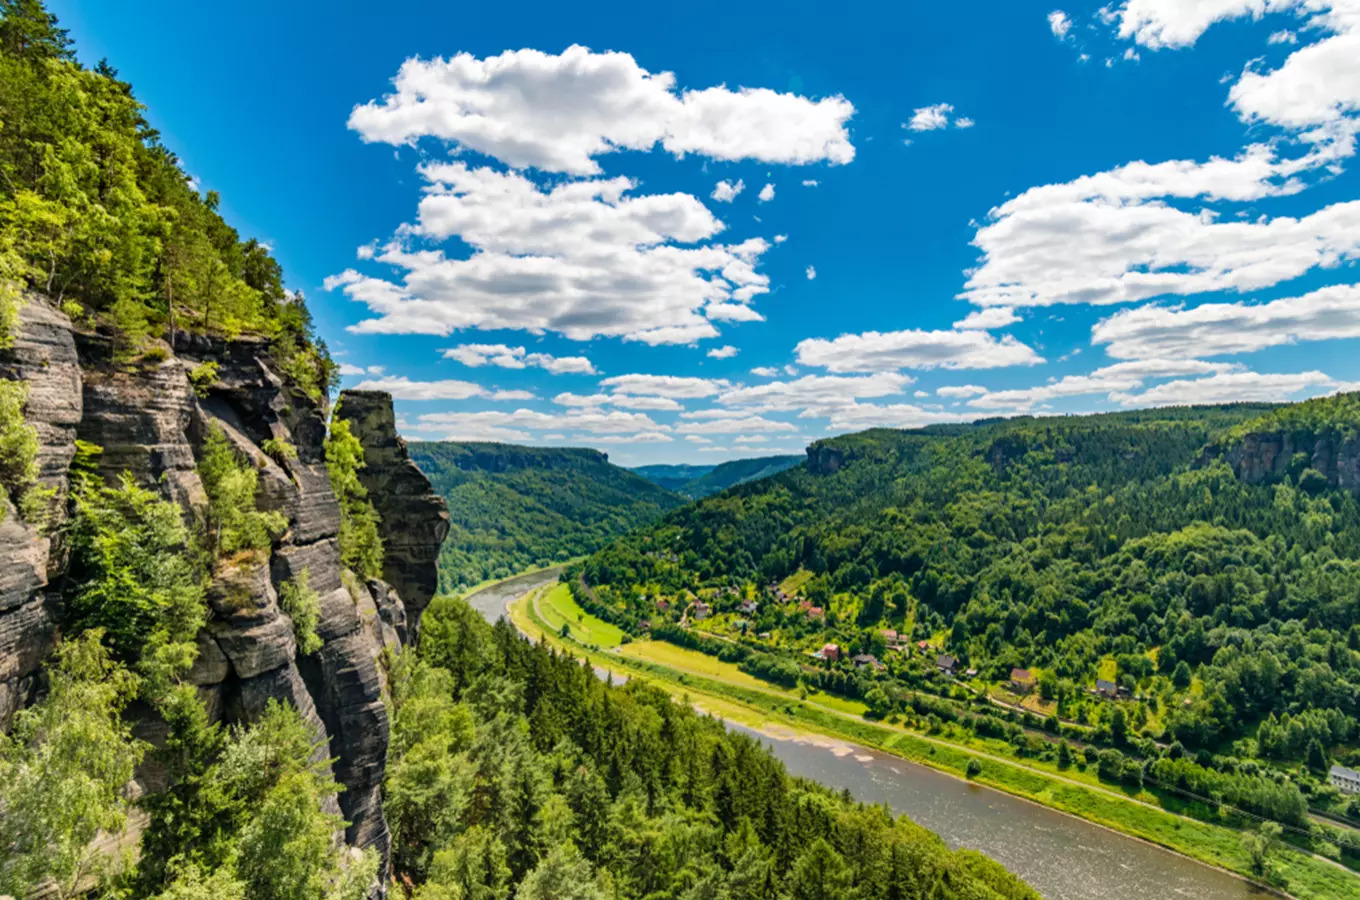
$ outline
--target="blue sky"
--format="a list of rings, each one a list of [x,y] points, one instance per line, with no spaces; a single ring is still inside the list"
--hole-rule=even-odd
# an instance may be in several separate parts
[[[635,5],[493,4],[84,4],[51,2],[87,62],[106,56],[132,84],[169,145],[242,233],[268,240],[347,373],[343,383],[392,389],[406,436],[597,446],[619,463],[700,462],[801,450],[811,439],[863,428],[1237,399],[1294,399],[1347,389],[1358,380],[1360,205],[1354,143],[1360,126],[1360,0],[1129,0],[1124,4],[782,4]]]

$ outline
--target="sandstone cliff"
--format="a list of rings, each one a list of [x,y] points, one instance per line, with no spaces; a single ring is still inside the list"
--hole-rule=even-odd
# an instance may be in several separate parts
[[[341,566],[338,538],[341,514],[325,466],[326,410],[289,382],[262,339],[226,340],[181,334],[166,359],[132,366],[115,366],[107,339],[79,332],[43,298],[33,296],[24,307],[14,347],[0,353],[0,377],[30,384],[25,418],[38,432],[40,479],[58,492],[56,526],[64,516],[68,469],[78,439],[101,445],[100,470],[109,479],[127,471],[141,484],[180,504],[190,520],[200,515],[206,498],[194,457],[211,426],[217,426],[258,470],[262,505],[284,513],[289,527],[264,564],[219,564],[208,591],[210,622],[198,636],[199,656],[187,679],[197,686],[215,720],[250,721],[274,698],[295,706],[316,734],[343,790],[336,801],[347,822],[346,840],[356,847],[374,847],[386,860],[389,838],[380,796],[389,736],[382,651],[406,641],[408,608],[416,618],[434,595],[438,546],[448,528],[448,516],[396,436],[390,395],[366,393],[346,400],[368,455],[364,476],[384,518],[387,581],[362,582]],[[44,537],[10,510],[0,525],[0,727],[41,688],[42,665],[59,631],[61,575],[65,561],[57,526]],[[320,651],[304,656],[296,645],[291,621],[279,609],[277,588],[304,571],[321,600]],[[163,727],[150,712],[133,713],[138,733],[154,743]],[[207,361],[217,364],[216,380],[196,391],[187,375]],[[137,791],[162,788],[165,776],[147,764],[137,774]],[[296,458],[273,458],[261,448],[269,439],[295,446]]]

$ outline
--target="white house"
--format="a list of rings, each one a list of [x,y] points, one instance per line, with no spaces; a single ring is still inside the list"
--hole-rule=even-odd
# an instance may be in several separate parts
[[[1347,794],[1360,794],[1360,772],[1338,765],[1332,765],[1329,772],[1329,782],[1341,792]]]

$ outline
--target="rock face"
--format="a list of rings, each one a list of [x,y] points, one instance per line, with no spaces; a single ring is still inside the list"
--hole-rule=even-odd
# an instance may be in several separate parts
[[[290,527],[267,556],[219,562],[207,591],[210,619],[197,639],[199,655],[186,680],[197,686],[214,721],[250,722],[273,700],[296,707],[318,740],[317,759],[329,759],[342,791],[330,804],[347,820],[346,840],[355,847],[374,847],[386,863],[390,839],[380,797],[389,735],[383,653],[407,642],[409,590],[413,620],[433,596],[437,550],[448,529],[448,515],[397,437],[389,395],[366,393],[345,401],[367,453],[364,477],[385,521],[387,580],[362,581],[342,567],[339,545],[340,512],[325,465],[326,410],[291,383],[259,338],[230,341],[180,334],[166,358],[135,365],[115,365],[108,340],[79,332],[45,300],[33,296],[24,308],[14,347],[0,353],[0,377],[30,384],[25,419],[39,434],[41,479],[65,501],[76,438],[100,445],[99,473],[111,480],[128,473],[139,484],[181,505],[190,521],[200,518],[208,502],[195,463],[209,430],[219,429],[258,473],[260,505],[284,513]],[[0,526],[0,729],[32,696],[58,629],[60,599],[52,588],[65,567],[65,554],[8,506]],[[319,651],[300,654],[292,621],[279,605],[279,589],[303,577],[320,598]],[[129,713],[136,733],[153,743],[164,738],[165,726],[151,709],[135,706]],[[139,770],[133,792],[162,790],[166,777],[149,762]],[[216,381],[197,392],[188,374],[208,361],[217,364]],[[297,453],[282,453],[269,441],[288,443]],[[54,522],[66,513],[67,503],[57,502]]]
[[[358,473],[382,520],[379,531],[384,542],[384,578],[403,600],[411,629],[418,632],[419,616],[433,597],[438,585],[437,553],[451,525],[445,503],[409,457],[404,440],[397,434],[391,396],[383,392],[349,390],[341,392],[337,415],[347,419],[364,450],[366,467]]]
[[[1246,434],[1224,452],[1224,457],[1239,478],[1252,484],[1279,480],[1284,477],[1301,453],[1306,459],[1306,466],[1321,472],[1332,486],[1348,490],[1360,490],[1360,437],[1346,435],[1338,431],[1329,429],[1318,432],[1262,432]]]
[[[44,532],[54,531],[65,519],[68,467],[74,454],[76,429],[82,414],[82,378],[69,320],[40,297],[30,295],[21,309],[13,347],[0,352],[0,378],[28,384],[25,421],[35,429],[39,444],[37,459],[41,486],[57,491]],[[51,649],[57,622],[58,597],[48,590],[49,580],[61,567],[64,550],[38,529],[22,521],[8,500],[0,499],[4,514],[0,526],[0,728],[6,728],[14,712],[28,701],[36,684],[39,665]]]
[[[819,443],[815,443],[807,447],[807,468],[810,473],[816,475],[829,475],[839,470],[845,461],[843,452],[838,448]]]

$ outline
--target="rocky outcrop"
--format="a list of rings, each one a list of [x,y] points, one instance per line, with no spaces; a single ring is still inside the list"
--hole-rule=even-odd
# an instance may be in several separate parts
[[[1360,490],[1360,436],[1346,434],[1334,429],[1325,429],[1319,432],[1307,431],[1290,432],[1272,431],[1247,433],[1227,447],[1222,455],[1240,479],[1252,483],[1263,483],[1281,480],[1295,469],[1311,468],[1320,472],[1331,486],[1347,490]]]
[[[13,345],[0,353],[0,378],[27,383],[28,389],[24,420],[35,430],[38,441],[37,463],[40,485],[57,493],[47,512],[46,528],[40,529],[22,521],[12,503],[0,496],[4,516],[0,524],[0,728],[6,727],[14,712],[28,700],[36,684],[39,665],[51,649],[56,631],[58,600],[49,590],[49,579],[60,569],[64,551],[50,539],[65,519],[68,468],[75,451],[75,430],[82,414],[82,379],[69,320],[42,298],[30,295],[21,309]]]
[[[381,519],[380,533],[384,543],[384,578],[403,600],[411,630],[418,631],[419,615],[434,596],[438,583],[437,560],[439,549],[451,525],[445,502],[433,489],[428,480],[409,458],[404,440],[397,433],[391,396],[383,392],[349,390],[341,393],[337,415],[347,419],[364,450],[366,466],[358,473]]]
[[[837,471],[844,465],[845,457],[842,449],[818,442],[807,447],[807,470],[814,475],[828,475]]]
[[[129,473],[135,482],[181,505],[191,522],[204,514],[207,500],[195,461],[209,430],[218,428],[258,472],[260,505],[284,513],[289,528],[269,552],[219,562],[206,593],[210,620],[197,637],[198,655],[185,679],[197,687],[214,721],[251,722],[274,700],[295,706],[318,740],[317,758],[329,763],[343,790],[329,805],[345,817],[349,844],[378,849],[385,863],[390,839],[380,797],[388,743],[384,652],[399,649],[408,639],[407,591],[413,601],[412,622],[434,594],[436,553],[448,527],[448,515],[396,435],[389,395],[357,394],[346,403],[366,452],[365,480],[385,521],[387,579],[363,581],[343,568],[339,547],[340,511],[325,464],[326,409],[293,385],[261,339],[224,340],[177,334],[172,353],[152,353],[136,364],[115,363],[111,342],[100,335],[79,332],[44,299],[35,297],[24,307],[14,346],[0,353],[0,377],[30,385],[25,420],[38,432],[40,477],[56,494],[53,524],[59,524],[67,508],[68,472],[78,438],[102,447],[93,465],[109,481]],[[1,495],[5,510],[0,526],[0,729],[32,697],[58,630],[60,599],[55,589],[66,564],[64,551],[28,524]],[[320,599],[319,650],[301,654],[292,621],[279,605],[279,590],[303,575]],[[165,738],[165,724],[151,708],[136,704],[128,711],[135,734],[155,745]],[[152,753],[128,789],[134,794],[164,789],[167,776],[156,769]],[[207,371],[217,372],[212,384],[202,384]]]

